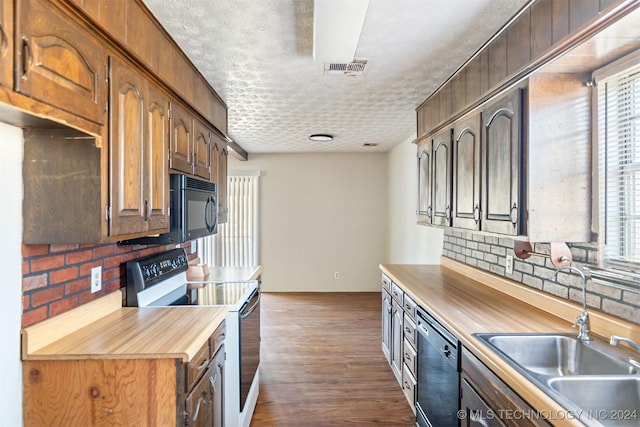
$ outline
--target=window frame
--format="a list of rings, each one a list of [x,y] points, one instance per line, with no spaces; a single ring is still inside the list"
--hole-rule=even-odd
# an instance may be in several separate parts
[[[590,267],[592,279],[598,283],[636,292],[640,289],[640,270],[633,271],[640,267],[640,259],[629,262],[616,263],[615,261],[608,261],[607,254],[605,248],[606,224],[604,224],[604,215],[602,211],[602,200],[604,196],[601,191],[602,181],[601,176],[603,172],[601,166],[600,151],[603,143],[600,139],[601,129],[600,108],[600,98],[598,85],[607,79],[632,68],[640,66],[640,51],[635,51],[597,70],[592,73],[592,81],[597,89],[593,91],[593,114],[592,118],[593,128],[593,195],[593,231],[597,234],[598,256],[597,267]],[[615,267],[610,265],[614,263]],[[625,268],[630,265],[629,269]]]

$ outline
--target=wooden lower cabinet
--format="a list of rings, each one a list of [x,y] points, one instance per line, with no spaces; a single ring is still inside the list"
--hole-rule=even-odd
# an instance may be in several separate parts
[[[107,426],[195,426],[224,427],[224,338],[225,328],[223,323],[188,364],[171,357],[127,359],[23,360],[23,421],[25,426],[64,426],[68,427]]]
[[[460,416],[462,426],[511,426],[515,427],[530,426],[550,426],[548,422],[540,417],[539,413],[530,406],[469,351],[463,347],[461,364],[460,393],[460,409],[464,412],[464,416]]]
[[[125,425],[148,426],[159,425],[172,426],[182,422],[176,397],[180,392],[180,362],[175,359],[87,359],[83,360],[54,360],[38,361],[32,360],[23,362],[24,401],[23,406],[25,426],[92,426]]]

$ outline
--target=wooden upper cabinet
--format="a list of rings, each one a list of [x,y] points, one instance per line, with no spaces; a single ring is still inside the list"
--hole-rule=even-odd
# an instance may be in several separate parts
[[[450,226],[451,222],[452,176],[452,133],[451,129],[447,129],[433,137],[432,145],[433,143],[432,198],[432,223],[436,225]]]
[[[147,102],[145,110],[146,114],[146,121],[145,125],[146,133],[143,155],[145,163],[144,188],[148,202],[147,231],[156,231],[169,230],[169,173],[168,169],[169,125],[169,103],[167,95],[162,91],[149,83]]]
[[[13,88],[13,54],[14,50],[13,41],[13,2],[4,2],[0,2],[0,86],[5,86],[9,88]]]
[[[207,180],[211,180],[211,150],[210,146],[211,132],[211,128],[200,120],[194,117],[194,115],[182,105],[176,102],[172,102],[171,111],[171,120],[170,157],[169,166],[172,170],[197,176]]]
[[[107,82],[106,81],[107,55],[105,50],[89,32],[50,2],[42,0],[22,0],[16,2],[16,25],[15,58],[16,75],[15,90],[33,98],[99,124],[104,124],[106,119]]]
[[[171,102],[171,116],[170,125],[171,129],[170,146],[170,168],[176,171],[193,174],[193,155],[191,142],[193,137],[193,122],[191,114],[180,104],[176,102]]]
[[[194,120],[193,158],[193,170],[195,175],[210,181],[214,179],[211,174],[211,150],[210,146],[211,136],[211,129],[201,121],[197,119]]]
[[[116,58],[111,58],[111,89],[110,102],[112,115],[110,133],[110,195],[111,217],[109,235],[114,236],[142,233],[168,231],[169,224],[168,220],[169,192],[167,163],[168,131],[168,100],[162,92],[150,86],[149,82],[129,66]]]
[[[523,207],[520,202],[521,172],[521,105],[522,89],[517,89],[484,108],[482,112],[483,139],[482,144],[482,220],[482,230],[487,231],[513,235],[520,235]]]
[[[432,199],[431,195],[432,189],[432,139],[427,139],[418,144],[417,160],[418,178],[417,213],[417,222],[420,224],[432,224]]]
[[[110,107],[112,113],[110,135],[110,170],[111,209],[110,236],[119,235],[144,231],[145,218],[147,214],[144,198],[144,160],[143,153],[145,106],[144,94],[145,90],[145,79],[132,71],[129,67],[112,57],[110,66],[111,76]]]
[[[453,213],[452,226],[470,229],[480,229],[480,215],[481,147],[480,116],[478,112],[471,116],[460,120],[454,124],[453,145],[453,186],[454,190],[453,201]]]

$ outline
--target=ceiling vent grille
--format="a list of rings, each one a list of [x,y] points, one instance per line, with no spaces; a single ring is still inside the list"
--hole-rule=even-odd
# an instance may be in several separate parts
[[[349,63],[329,63],[325,64],[325,74],[334,75],[338,75],[355,76],[364,75],[366,64],[367,66],[367,60],[355,60]]]

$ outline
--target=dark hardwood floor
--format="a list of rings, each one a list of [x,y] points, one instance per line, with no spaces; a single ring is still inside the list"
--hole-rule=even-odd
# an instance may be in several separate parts
[[[260,394],[250,427],[276,426],[314,427],[319,426],[415,426],[414,416],[382,353],[381,346],[381,297],[379,292],[366,293],[263,293],[261,305],[261,337]]]

